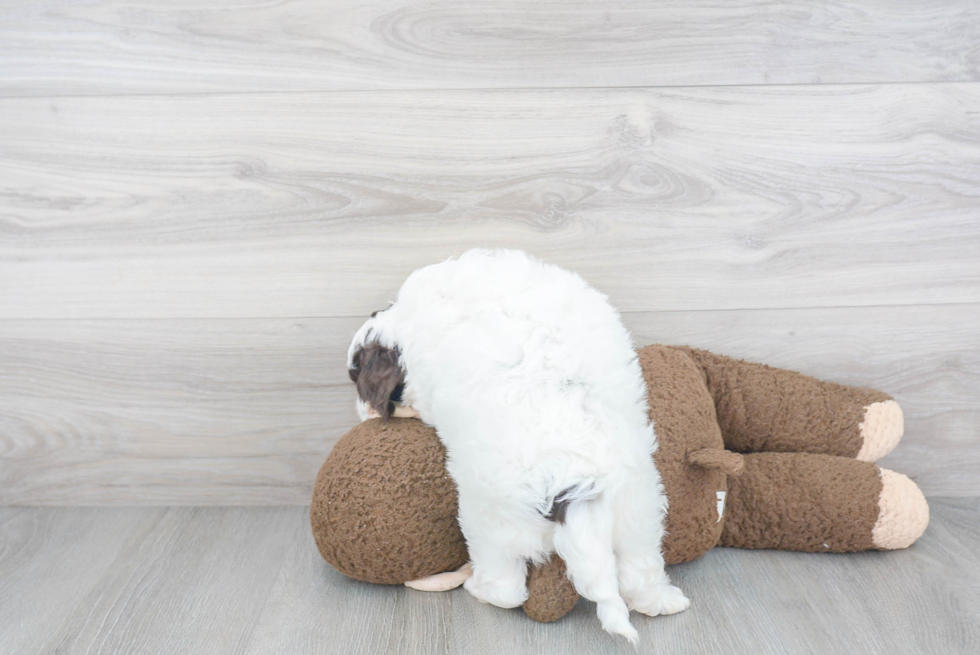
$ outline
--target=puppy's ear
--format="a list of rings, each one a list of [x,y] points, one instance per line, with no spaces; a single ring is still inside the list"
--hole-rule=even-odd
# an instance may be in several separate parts
[[[360,371],[362,355],[364,351],[363,347],[359,347],[355,352],[352,358],[352,365],[348,372],[350,379],[355,383],[357,383]]]
[[[400,351],[396,348],[388,348],[376,343],[371,343],[358,350],[353,357],[354,368],[349,370],[349,376],[355,382],[359,397],[366,402],[386,420],[390,418],[394,410],[394,401],[399,401],[404,383],[404,374],[399,363]]]

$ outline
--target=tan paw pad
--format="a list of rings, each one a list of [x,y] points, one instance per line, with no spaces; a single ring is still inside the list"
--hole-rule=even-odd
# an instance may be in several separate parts
[[[863,440],[861,448],[856,456],[858,460],[870,462],[876,461],[893,450],[904,434],[904,418],[902,410],[895,400],[872,403],[866,408],[863,422],[859,426],[860,433]]]
[[[464,566],[457,570],[433,575],[421,579],[405,582],[406,587],[422,591],[441,592],[457,588],[465,582],[472,574],[472,564],[467,562]]]
[[[879,499],[879,516],[872,530],[872,540],[876,548],[888,550],[906,548],[916,541],[924,532],[929,522],[929,508],[925,498],[918,486],[905,475],[886,469],[879,469],[882,485],[882,489]]]

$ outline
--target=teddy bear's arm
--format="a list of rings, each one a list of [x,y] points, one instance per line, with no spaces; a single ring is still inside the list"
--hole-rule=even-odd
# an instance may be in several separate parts
[[[462,585],[472,574],[472,564],[468,562],[459,569],[452,571],[430,575],[423,578],[409,581],[404,583],[407,587],[421,591],[438,592],[448,591],[456,588]]]
[[[799,452],[825,454],[875,461],[892,450],[903,435],[903,416],[898,404],[888,395],[876,390],[847,386],[820,380],[791,371],[739,360],[688,347],[677,347],[689,355],[703,372],[706,384],[714,400],[718,420],[727,449],[740,452]]]

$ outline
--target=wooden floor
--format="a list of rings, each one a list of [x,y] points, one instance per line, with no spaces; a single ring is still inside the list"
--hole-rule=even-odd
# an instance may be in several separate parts
[[[535,624],[518,610],[508,611],[480,604],[461,589],[438,595],[347,580],[321,560],[312,541],[306,507],[251,508],[0,508],[0,653],[7,655],[58,653],[293,654],[507,654],[634,653],[627,643],[601,632],[591,603],[582,600],[572,613],[555,624]],[[671,575],[693,600],[693,608],[679,615],[653,619],[632,615],[642,640],[639,652],[703,655],[737,653],[901,654],[974,655],[980,651],[980,499],[932,498],[932,523],[922,539],[909,550],[838,555],[716,549],[692,563],[671,567]]]

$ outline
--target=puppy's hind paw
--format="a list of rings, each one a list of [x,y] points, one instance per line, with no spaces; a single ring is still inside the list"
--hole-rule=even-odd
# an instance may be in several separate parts
[[[634,610],[649,616],[668,615],[678,613],[690,607],[690,601],[679,588],[668,583],[663,583],[648,588],[638,597],[628,599],[630,608]]]
[[[469,593],[482,602],[508,609],[520,606],[527,600],[528,596],[527,588],[523,581],[519,584],[510,584],[505,580],[487,580],[475,575],[464,582],[464,587]]]

